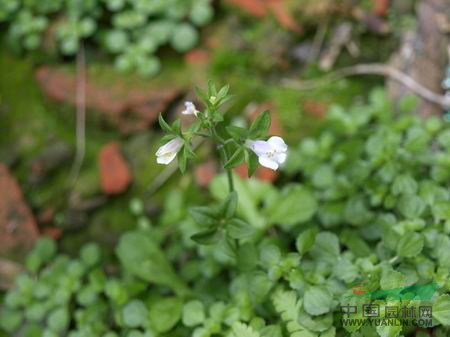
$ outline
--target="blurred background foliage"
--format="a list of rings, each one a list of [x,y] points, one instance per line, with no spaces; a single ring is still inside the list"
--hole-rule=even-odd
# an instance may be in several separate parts
[[[223,114],[237,125],[248,125],[258,112],[270,108],[274,124],[271,131],[284,137],[292,149],[288,164],[279,174],[259,170],[257,179],[240,182],[245,204],[242,216],[260,230],[257,247],[258,251],[273,241],[284,253],[276,253],[283,270],[258,270],[249,281],[269,286],[280,278],[293,285],[299,280],[287,272],[296,259],[287,255],[301,231],[322,229],[334,231],[340,241],[352,249],[355,245],[378,256],[356,262],[355,256],[345,255],[345,268],[364,273],[398,247],[378,247],[385,233],[357,228],[373,215],[370,207],[392,210],[407,218],[396,228],[397,236],[412,228],[423,236],[430,249],[438,240],[432,232],[421,233],[424,220],[449,218],[445,206],[430,207],[421,215],[398,201],[407,190],[448,188],[448,137],[442,106],[426,124],[412,116],[423,116],[423,101],[383,77],[366,75],[321,81],[329,73],[355,64],[377,63],[398,68],[418,80],[437,74],[439,90],[446,69],[435,56],[437,70],[418,66],[408,55],[417,55],[416,45],[428,45],[420,34],[435,23],[420,17],[428,1],[339,0],[228,0],[220,1],[198,0],[4,0],[0,2],[0,186],[15,193],[0,192],[0,228],[3,234],[0,241],[0,278],[4,289],[10,288],[16,273],[26,267],[33,275],[51,260],[54,266],[43,279],[68,268],[67,287],[58,288],[69,301],[75,300],[80,311],[75,320],[80,325],[88,325],[93,312],[98,313],[98,331],[106,332],[108,309],[120,316],[116,323],[128,331],[154,323],[166,306],[177,320],[164,319],[157,333],[163,335],[181,320],[183,324],[172,336],[184,335],[191,327],[216,323],[223,311],[232,316],[236,306],[210,306],[215,301],[228,299],[228,283],[215,281],[224,277],[232,282],[226,268],[234,264],[223,250],[196,246],[189,238],[195,228],[187,213],[187,207],[221,200],[224,188],[210,144],[199,144],[197,164],[183,177],[156,164],[154,156],[162,134],[155,122],[160,111],[169,121],[179,114],[184,100],[195,100],[194,85],[204,87],[208,79],[220,84],[229,84],[235,97]],[[145,308],[135,302],[145,291],[145,283],[126,274],[105,282],[106,275],[116,273],[127,249],[117,243],[124,232],[139,229],[149,231],[170,280],[143,279],[162,286],[148,296]],[[365,151],[374,157],[398,145],[398,137],[392,136],[384,149],[373,145],[376,137],[380,142],[393,132],[403,135],[405,150],[401,159],[416,160],[395,169],[410,172],[397,180],[393,191],[382,190],[395,179],[387,179],[388,169],[372,180],[367,174]],[[300,200],[310,204],[315,213],[284,218],[274,201],[292,195],[294,209]],[[78,175],[71,175],[77,151],[76,120],[85,109],[85,152]],[[145,311],[168,293],[167,286],[177,295],[193,290],[202,301],[182,302],[170,296],[154,314]],[[47,324],[57,336],[68,329],[69,312],[53,310]],[[448,4],[437,1],[443,21],[436,20],[437,30],[448,40]],[[55,308],[54,302],[44,310],[32,305],[25,319],[39,322]],[[54,243],[44,242],[25,260],[38,235],[54,238],[62,255],[54,258]],[[308,282],[320,285],[323,278],[335,282],[336,275],[330,276],[328,265],[308,278]],[[264,288],[240,306],[241,314],[252,310],[250,304],[266,300]],[[17,279],[18,289],[28,295],[36,285],[26,276]],[[9,233],[7,215],[12,210],[18,214],[17,232]],[[350,231],[340,228],[349,211],[359,216]],[[14,311],[5,319],[13,330],[20,326],[23,318]],[[444,251],[426,253],[421,260],[446,260]],[[32,323],[24,336],[42,336],[42,326]],[[301,90],[295,85],[306,80],[318,81],[311,90]],[[31,305],[22,293],[20,303],[10,303],[12,308]],[[49,299],[44,288],[59,287],[48,282],[42,286],[42,299]],[[313,255],[303,271],[307,274],[318,257]],[[438,200],[448,201],[448,192],[436,192]],[[448,234],[448,223],[433,230]],[[428,163],[427,151],[436,151],[440,152]],[[355,165],[354,170],[342,166],[346,160]],[[238,272],[250,267],[240,260]],[[341,181],[341,170],[353,175]],[[244,286],[237,281],[235,298]],[[79,247],[92,240],[99,246]],[[216,287],[217,296],[213,299],[208,292]],[[375,273],[389,273],[385,265]],[[382,219],[384,229],[393,219]],[[279,276],[266,280],[268,271]],[[339,280],[350,286],[354,279]],[[212,312],[205,314],[205,302]],[[313,205],[324,209],[319,214]],[[78,94],[85,91],[84,101]],[[339,158],[341,152],[349,157]]]

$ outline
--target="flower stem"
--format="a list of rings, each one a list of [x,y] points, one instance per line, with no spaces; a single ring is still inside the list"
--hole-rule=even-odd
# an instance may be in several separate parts
[[[211,126],[210,130],[212,138],[219,143],[218,148],[220,152],[222,164],[223,167],[228,161],[228,156],[226,151],[225,146],[227,143],[224,139],[219,136],[214,126]],[[232,172],[230,169],[226,169],[227,176],[229,188],[230,193],[234,191],[234,185]]]
[[[232,171],[231,169],[226,169],[227,176],[229,188],[230,193],[234,191],[234,185]],[[223,165],[228,161],[228,157],[224,146],[221,146],[220,149],[222,153],[223,160]]]

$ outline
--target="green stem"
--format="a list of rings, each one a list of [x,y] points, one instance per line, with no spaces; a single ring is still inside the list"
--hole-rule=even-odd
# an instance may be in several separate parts
[[[226,170],[228,181],[229,189],[230,193],[234,191],[234,185],[232,171],[233,170],[227,169]],[[228,161],[228,157],[224,146],[221,146],[221,151],[223,155],[223,165]]]
[[[227,164],[228,158],[228,156],[225,147],[225,143],[226,145],[228,141],[226,141],[218,135],[218,134],[214,126],[211,126],[210,130],[213,138],[215,140],[219,143],[218,147],[222,158],[222,165],[224,166],[226,162]],[[234,191],[234,185],[232,172],[230,169],[226,169],[227,176],[230,193]]]

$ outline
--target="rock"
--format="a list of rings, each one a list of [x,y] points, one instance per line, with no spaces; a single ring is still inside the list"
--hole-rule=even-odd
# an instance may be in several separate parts
[[[291,14],[286,10],[286,3],[282,1],[278,0],[269,0],[267,4],[268,8],[271,10],[279,24],[283,27],[293,32],[302,33],[302,29]]]
[[[55,227],[46,227],[42,229],[42,234],[51,238],[54,240],[58,240],[60,239],[62,235],[62,231],[61,228]]]
[[[115,127],[122,133],[126,135],[146,129],[157,120],[159,114],[165,111],[169,106],[179,95],[181,91],[178,87],[162,88],[140,83],[136,84],[123,83],[120,79],[114,80],[107,83],[98,83],[94,81],[94,76],[88,75],[86,81],[86,108],[103,114],[106,120]],[[74,106],[76,105],[76,75],[66,71],[57,67],[43,66],[36,71],[37,82],[46,95],[52,99],[61,102],[68,103]]]
[[[188,64],[195,65],[203,65],[209,63],[211,57],[210,52],[204,49],[198,48],[196,48],[191,50],[185,54],[185,60]]]
[[[5,290],[9,289],[13,287],[16,276],[23,272],[24,270],[23,266],[20,265],[14,262],[8,260],[0,259],[0,289]]]
[[[119,148],[119,144],[114,141],[103,146],[98,157],[98,163],[100,171],[101,187],[104,194],[111,195],[120,194],[128,188],[132,180],[132,177],[127,163],[121,153]]]
[[[261,17],[259,18],[266,16],[268,12],[266,5],[263,0],[226,0],[227,3],[237,6],[251,15],[257,17]]]
[[[33,215],[24,199],[19,185],[6,166],[0,163],[0,191],[2,191],[2,195],[0,199],[0,255],[5,256],[24,257],[33,246],[38,237],[38,229]]]
[[[226,0],[227,3],[234,5],[240,8],[244,11],[253,16],[259,18],[264,18],[271,14],[273,14],[278,23],[285,28],[293,32],[298,33],[302,32],[302,30],[292,15],[288,12],[287,7],[287,1],[283,0]]]
[[[211,181],[217,174],[218,170],[217,165],[214,161],[211,160],[196,166],[195,171],[195,177],[197,184],[201,187],[207,187]]]
[[[373,13],[377,15],[378,16],[385,16],[387,13],[389,9],[390,4],[390,0],[372,0],[373,6],[373,10],[372,8]]]
[[[41,225],[48,225],[54,222],[55,210],[53,207],[48,207],[40,212],[37,216],[38,223]]]

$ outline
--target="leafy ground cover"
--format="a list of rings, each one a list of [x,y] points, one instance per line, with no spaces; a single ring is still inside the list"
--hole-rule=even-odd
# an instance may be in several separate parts
[[[389,102],[382,89],[371,92],[369,103],[353,105],[347,112],[340,105],[331,107],[321,131],[292,148],[285,171],[291,182],[281,187],[254,180],[241,180],[235,177],[235,188],[239,199],[237,214],[254,229],[234,241],[223,239],[213,244],[199,245],[190,238],[209,224],[196,222],[189,214],[189,196],[174,191],[168,194],[163,213],[155,223],[123,235],[115,250],[119,263],[119,269],[110,272],[100,261],[100,248],[90,243],[80,251],[79,259],[55,255],[56,245],[49,239],[41,240],[27,259],[28,272],[17,279],[16,286],[5,297],[1,325],[10,332],[20,328],[24,336],[53,336],[64,334],[71,336],[260,336],[406,336],[418,330],[421,326],[366,326],[362,320],[358,326],[342,326],[341,306],[348,302],[354,286],[361,285],[370,291],[405,287],[416,284],[436,283],[439,289],[432,297],[433,314],[430,320],[435,336],[447,336],[450,322],[449,273],[449,174],[450,128],[439,119],[431,118],[425,123],[416,116],[393,116]],[[413,296],[375,300],[384,311],[386,306],[420,307],[422,301]],[[210,192],[219,203],[227,199],[227,177],[220,175],[210,184]],[[355,304],[360,310],[365,300],[357,298]],[[409,109],[411,102],[405,100],[403,109]],[[133,209],[140,212],[138,203]]]
[[[8,1],[0,4],[0,134],[0,186],[15,186],[15,198],[0,198],[0,243],[13,236],[9,229],[20,226],[26,213],[30,231],[43,237],[24,260],[24,249],[0,256],[0,291],[0,336],[205,337],[441,337],[449,335],[450,317],[449,281],[450,209],[450,128],[440,114],[421,120],[423,102],[389,82],[385,89],[381,77],[361,76],[327,81],[326,70],[362,63],[382,62],[413,76],[419,83],[427,75],[414,77],[415,62],[400,63],[396,48],[433,59],[410,34],[418,23],[420,32],[436,21],[445,34],[445,17],[420,23],[424,1],[364,1],[336,3],[330,0],[274,1],[250,0],[158,2],[158,8],[136,1],[73,1]],[[81,170],[75,180],[71,179],[77,141],[75,134],[81,67],[86,73],[86,146]],[[206,87],[208,80],[223,85],[228,82],[233,98],[213,113],[211,105],[222,99],[219,90],[196,96],[194,86]],[[195,143],[208,132],[211,119],[225,142],[225,162],[213,142]],[[160,146],[174,140],[181,173],[155,163],[176,160],[167,148],[155,155]],[[262,156],[267,166],[282,164],[286,141],[288,148],[286,161],[277,172],[259,167],[251,179],[246,176]],[[397,307],[399,314],[384,324],[367,315],[367,304],[377,307],[382,318]],[[229,193],[229,176],[222,174],[221,161],[232,174],[235,192]],[[4,200],[20,200],[18,207],[4,209]],[[155,124],[161,111],[164,120],[162,129]],[[272,135],[282,136],[284,144],[272,139]],[[183,30],[176,39],[172,33],[182,26]],[[301,89],[305,83],[313,83],[311,90]],[[153,41],[155,30],[163,40]],[[255,132],[255,123],[267,132]],[[214,10],[214,21],[200,29],[210,19]],[[197,48],[187,52],[186,43]],[[273,123],[267,131],[269,114]],[[85,55],[85,67],[78,60]],[[267,153],[260,148],[271,145]]]

